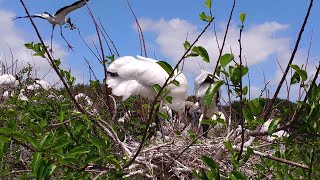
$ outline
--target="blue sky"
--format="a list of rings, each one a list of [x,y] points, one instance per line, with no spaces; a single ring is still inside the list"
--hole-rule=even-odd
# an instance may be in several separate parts
[[[281,72],[275,59],[279,60],[280,64],[285,65],[292,49],[308,6],[309,1],[275,0],[262,1],[242,0],[237,3],[231,26],[230,33],[224,53],[229,53],[231,48],[237,55],[238,47],[237,39],[238,37],[239,14],[244,12],[248,15],[245,22],[244,41],[244,52],[250,67],[252,94],[257,95],[264,84],[263,77],[263,70],[272,91],[280,78]],[[192,40],[206,24],[199,19],[198,14],[203,11],[207,11],[202,0],[167,0],[159,1],[142,0],[130,2],[141,24],[146,40],[149,57],[153,58],[155,54],[158,59],[165,59],[173,65],[183,53],[183,42],[187,35]],[[104,1],[90,0],[89,5],[95,16],[99,18],[114,42],[121,55],[130,55],[134,56],[140,53],[139,39],[135,26],[135,22],[125,0],[112,0]],[[32,41],[39,42],[31,25],[27,19],[21,19],[13,22],[6,20],[10,17],[26,15],[19,1],[0,0],[0,57],[10,59],[6,42],[11,46],[13,53],[19,61],[27,61],[32,59],[30,51],[24,50],[23,43]],[[84,57],[92,63],[99,78],[103,78],[103,69],[81,40],[77,30],[71,31],[64,28],[64,35],[74,47],[75,53],[67,50],[65,42],[59,35],[59,28],[56,28],[54,38],[54,49],[56,58],[62,58],[63,67],[72,69],[79,82],[88,83],[88,69],[85,65]],[[313,29],[313,37],[308,72],[312,73],[319,59],[320,34],[319,29],[320,6],[319,1],[315,1],[301,44],[296,60],[296,64],[303,64],[306,58],[311,34]],[[96,42],[95,29],[85,7],[70,14],[73,22],[81,32],[86,41],[92,46],[92,40]],[[213,13],[216,18],[216,25],[219,41],[223,35],[233,0],[221,0],[213,2]],[[33,0],[24,0],[31,13],[40,13],[45,11],[55,13],[60,7],[71,4],[75,0],[57,0],[53,1]],[[211,27],[198,44],[207,48],[211,57],[212,61],[216,61],[217,51],[214,38]],[[187,63],[185,73],[190,81],[190,89],[193,84],[192,79],[199,73],[200,67],[197,59],[189,59]],[[43,20],[37,18],[36,23],[46,42],[50,41],[51,25]],[[44,60],[36,59],[34,63],[38,66],[38,75],[44,75],[50,69]],[[50,81],[55,78],[52,71],[44,78]],[[297,97],[298,88],[292,88],[293,100]],[[204,64],[204,68],[210,71],[215,63],[210,64]],[[286,91],[282,91],[283,98]]]

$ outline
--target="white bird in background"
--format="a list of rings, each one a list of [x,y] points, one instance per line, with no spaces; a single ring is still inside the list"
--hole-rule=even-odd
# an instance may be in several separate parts
[[[72,46],[71,46],[63,35],[62,30],[62,25],[68,23],[72,29],[73,26],[71,22],[71,18],[69,17],[66,18],[67,15],[73,11],[84,6],[89,0],[80,0],[78,1],[73,3],[73,4],[63,7],[60,9],[53,15],[47,12],[45,12],[41,14],[36,14],[29,16],[32,18],[40,18],[45,19],[51,24],[52,24],[51,43],[51,50],[52,48],[52,42],[54,29],[56,25],[59,25],[60,27],[60,34],[66,42],[68,44],[69,48],[72,48]],[[23,16],[21,17],[17,17],[12,20],[15,20],[21,18],[28,18],[28,16]]]
[[[202,69],[200,74],[195,80],[196,97],[199,98],[199,102],[201,113],[204,114],[204,119],[210,119],[214,114],[218,112],[218,108],[217,104],[219,100],[220,93],[219,90],[217,92],[214,97],[213,96],[212,102],[210,107],[206,108],[204,102],[204,98],[207,90],[214,81],[213,77],[212,77],[208,75],[212,73],[203,70]],[[202,127],[203,127],[204,137],[207,137],[208,133],[209,125],[203,124]]]
[[[129,98],[130,96],[139,95],[148,99],[153,100],[157,93],[153,90],[153,85],[157,84],[163,86],[166,80],[169,76],[167,72],[158,64],[156,60],[139,56],[135,58],[131,56],[125,56],[117,59],[111,63],[107,70],[109,76],[106,82],[108,87],[112,88],[112,93],[117,96],[122,96],[123,101]],[[168,95],[172,97],[172,104],[163,99],[162,106],[166,105],[171,109],[175,110],[179,112],[182,119],[185,107],[185,103],[187,98],[188,83],[186,78],[182,72],[176,70],[173,77],[171,79],[176,80],[180,83],[179,87],[173,84],[169,84],[166,88],[170,91]],[[161,110],[163,108],[158,108]]]
[[[284,137],[288,137],[289,135],[286,131],[282,130],[275,132],[271,135],[273,136],[267,136],[267,139],[265,139],[269,142],[273,142],[276,138],[277,139]],[[274,119],[268,119],[262,126],[260,130],[260,132],[267,132],[270,125],[273,120]]]
[[[93,105],[93,103],[89,96],[87,96],[87,95],[83,93],[80,93],[75,96],[75,100],[78,102],[80,102],[84,100],[86,104],[86,105],[91,106]]]
[[[38,79],[37,77],[36,79],[35,79],[33,84],[27,86],[27,90],[32,90],[30,91],[35,90],[41,89],[48,90],[52,87],[51,86],[47,81]]]
[[[28,99],[23,93],[26,91],[23,89],[21,89],[19,95],[18,94],[18,99],[22,101],[28,101]]]
[[[1,75],[0,78],[0,88],[7,89],[12,89],[16,88],[19,84],[18,78],[17,78],[14,76],[10,74],[3,74],[5,75]]]
[[[139,56],[137,56],[137,59],[131,56],[125,56],[119,58],[111,63],[107,70],[109,75],[109,77],[106,82],[108,87],[112,88],[112,93],[117,96],[122,96],[123,101],[129,98],[130,96],[139,95],[149,99],[155,99],[156,93],[152,87],[156,84],[163,85],[169,76],[167,72],[158,64],[156,60]],[[182,72],[176,71],[172,80],[175,79],[180,83],[179,87],[173,84],[168,84],[167,89],[171,92],[167,95],[173,97],[172,103],[165,101],[163,103],[172,109],[181,112],[183,112],[185,108],[185,103],[187,96],[188,83],[186,78]]]

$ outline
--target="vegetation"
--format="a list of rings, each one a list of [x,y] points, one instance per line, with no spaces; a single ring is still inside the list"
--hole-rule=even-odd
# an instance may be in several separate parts
[[[30,75],[32,67],[27,67],[19,72],[20,85],[11,98],[0,105],[0,179],[108,179],[161,178],[166,179],[170,177],[192,179],[317,179],[320,175],[320,104],[320,86],[317,82],[320,66],[316,67],[316,73],[311,79],[304,66],[300,67],[292,63],[312,6],[312,0],[307,13],[286,71],[284,71],[283,80],[277,88],[281,88],[290,68],[294,72],[290,80],[289,85],[299,85],[305,95],[303,99],[296,102],[291,102],[285,99],[278,99],[278,90],[272,98],[259,98],[249,99],[248,86],[244,86],[242,80],[250,70],[243,62],[242,45],[242,33],[245,29],[246,14],[242,13],[239,18],[239,41],[240,55],[238,59],[230,52],[223,55],[223,50],[236,1],[234,1],[224,39],[220,49],[218,61],[212,74],[222,77],[214,82],[206,92],[206,105],[210,105],[213,97],[221,86],[227,87],[229,95],[237,96],[237,101],[229,101],[223,108],[228,118],[232,120],[231,124],[217,120],[207,120],[203,122],[211,125],[222,123],[229,129],[209,139],[203,139],[200,134],[190,131],[183,137],[183,128],[177,129],[168,126],[166,130],[170,132],[171,142],[163,143],[151,138],[154,132],[150,127],[154,118],[154,111],[159,105],[156,101],[163,98],[170,99],[165,87],[169,84],[179,85],[176,80],[169,81],[162,87],[154,84],[154,88],[158,95],[154,102],[149,102],[139,97],[132,97],[124,102],[112,96],[106,84],[97,80],[91,80],[89,85],[74,85],[75,79],[70,71],[62,69],[60,59],[54,59],[39,34],[39,43],[26,43],[26,48],[31,49],[35,54],[47,60],[58,75],[64,86],[60,89],[42,90],[28,93],[29,101],[23,101],[18,98],[20,89],[25,89],[32,81]],[[206,12],[200,13],[200,19],[207,24],[194,42],[184,41],[185,53],[174,68],[163,62],[158,63],[171,77],[181,62],[190,57],[200,57],[205,62],[211,62],[206,48],[194,45],[214,20],[212,9],[211,0],[205,0]],[[117,57],[115,46],[106,57],[102,48],[100,63],[105,69]],[[258,128],[270,117],[271,110],[280,109],[280,115],[272,121],[267,132],[260,132]],[[289,132],[290,136],[277,139],[272,142],[265,143],[264,139],[280,129]],[[87,94],[94,102],[93,106],[75,100],[74,95],[79,92]],[[259,137],[258,141],[247,147],[243,145],[250,136]],[[117,120],[130,110],[131,116],[123,123]],[[103,34],[94,17],[90,10],[91,16],[98,34]],[[166,119],[168,114],[156,114]],[[191,101],[196,97],[189,97]],[[37,27],[33,25],[37,32]]]

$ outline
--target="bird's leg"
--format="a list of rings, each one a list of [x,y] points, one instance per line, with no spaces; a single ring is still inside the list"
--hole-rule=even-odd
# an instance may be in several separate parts
[[[53,35],[55,26],[53,24],[51,35],[51,42],[50,51],[52,54],[53,50],[53,44],[52,46],[53,42]]]
[[[64,39],[68,46],[68,49],[70,49],[74,52],[73,48],[69,43],[64,36],[62,32],[62,27],[60,24],[60,34],[63,39]]]

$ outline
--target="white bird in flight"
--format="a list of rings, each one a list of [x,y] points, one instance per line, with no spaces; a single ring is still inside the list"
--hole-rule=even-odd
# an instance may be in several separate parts
[[[35,14],[30,16],[32,18],[41,18],[47,20],[51,25],[52,23],[51,42],[51,50],[52,48],[52,42],[54,29],[56,25],[59,25],[60,27],[60,34],[66,42],[68,45],[68,47],[72,49],[72,47],[68,42],[64,36],[62,32],[62,25],[68,23],[72,29],[73,25],[71,22],[71,18],[69,17],[66,18],[67,15],[73,11],[84,6],[89,0],[79,0],[70,5],[62,7],[53,15],[47,12],[45,12],[41,14]],[[12,20],[14,20],[22,18],[28,18],[29,16],[22,16],[20,17],[16,17]]]

